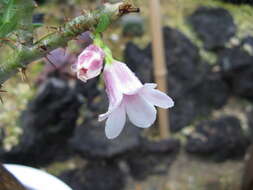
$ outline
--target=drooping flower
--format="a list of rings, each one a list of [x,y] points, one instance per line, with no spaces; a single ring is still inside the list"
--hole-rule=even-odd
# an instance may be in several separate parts
[[[103,67],[103,63],[105,55],[103,50],[99,47],[95,45],[91,44],[93,45],[90,45],[78,56],[77,63],[73,64],[72,66],[72,70],[77,73],[77,78],[85,82],[88,80],[97,76],[100,74]]]
[[[156,106],[167,109],[171,107],[175,104],[172,99],[164,93],[160,91],[155,89],[157,85],[153,83],[147,83],[143,85],[140,81],[130,69],[123,63],[115,61],[111,64],[106,64],[103,74],[105,82],[106,87],[106,91],[109,99],[109,107],[107,112],[99,116],[99,122],[107,119],[106,122],[105,131],[107,138],[112,139],[117,137],[122,131],[126,121],[126,114],[132,123],[138,127],[147,128],[151,126],[155,121],[157,112],[154,106]]]

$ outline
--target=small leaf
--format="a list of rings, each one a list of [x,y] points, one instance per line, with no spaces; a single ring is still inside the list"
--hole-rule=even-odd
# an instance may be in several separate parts
[[[41,23],[33,23],[33,28],[38,28],[43,26],[43,24]]]
[[[110,23],[110,17],[106,14],[104,14],[100,17],[99,22],[96,28],[96,32],[99,33],[104,32],[106,30]]]

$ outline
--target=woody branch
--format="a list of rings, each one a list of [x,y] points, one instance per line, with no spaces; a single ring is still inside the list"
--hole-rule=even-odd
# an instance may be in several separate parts
[[[17,49],[13,54],[8,60],[0,60],[0,86],[7,80],[14,75],[21,69],[26,67],[29,63],[45,56],[51,51],[59,47],[66,47],[68,42],[69,41],[75,38],[82,33],[95,27],[98,23],[101,16],[105,14],[109,16],[111,21],[117,20],[121,16],[128,13],[133,12],[137,12],[140,10],[135,8],[131,5],[126,3],[122,3],[112,4],[107,3],[99,10],[94,11],[90,13],[86,13],[80,16],[75,18],[69,22],[59,27],[59,31],[52,32],[36,42],[31,45],[22,44],[22,43],[17,44]]]

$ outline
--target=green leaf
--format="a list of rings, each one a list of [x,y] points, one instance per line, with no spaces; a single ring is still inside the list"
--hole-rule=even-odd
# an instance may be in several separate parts
[[[5,36],[12,31],[17,27],[18,19],[16,18],[17,16],[18,11],[16,7],[15,2],[14,0],[9,0],[4,2],[5,5],[2,4],[3,8],[3,13],[0,24],[0,37],[4,37]]]
[[[0,37],[4,37],[8,35],[10,33],[21,28],[22,31],[26,30],[28,32],[25,34],[32,33],[33,28],[32,24],[33,4],[33,0],[0,0]]]
[[[103,14],[99,19],[99,22],[96,28],[96,32],[99,33],[101,33],[105,31],[108,27],[111,21],[110,22],[110,18],[107,14]]]
[[[33,28],[38,28],[43,26],[43,23],[33,23]]]

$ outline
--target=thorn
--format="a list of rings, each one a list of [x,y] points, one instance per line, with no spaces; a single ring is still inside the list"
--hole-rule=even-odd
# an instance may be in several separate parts
[[[47,26],[49,29],[58,30],[58,28],[54,26]]]
[[[0,100],[1,104],[4,104],[4,102],[1,96],[0,95]]]
[[[45,52],[47,51],[47,47],[44,45],[40,45],[39,48]]]
[[[69,22],[71,20],[69,18],[64,15],[64,20],[65,22]]]
[[[87,10],[83,9],[81,11],[82,16],[83,15],[87,15],[89,12]]]
[[[61,33],[63,33],[64,30],[62,26],[59,26],[58,31]]]
[[[8,91],[4,90],[1,90],[0,88],[0,93],[6,93]]]
[[[81,27],[83,26],[80,24],[74,24],[75,29],[79,30],[83,29]]]
[[[57,69],[56,65],[47,57],[47,54],[45,57],[48,62],[56,69]]]
[[[0,40],[13,43],[15,46],[16,44],[17,43],[13,40],[8,38],[0,38]]]
[[[2,87],[2,85],[0,85],[0,93],[4,93],[8,91],[6,91],[1,89]],[[4,102],[0,94],[0,101],[3,105],[4,103]]]
[[[47,26],[47,29],[52,29],[56,31],[57,32],[62,33],[63,31],[63,27],[61,26],[57,27],[53,26]]]
[[[0,84],[0,88],[0,92],[8,92],[6,91],[1,89],[2,88],[4,87]]]
[[[51,32],[49,26],[46,26],[47,32],[47,33]]]
[[[30,88],[31,86],[29,80],[26,73],[26,68],[22,68],[20,69],[21,77],[22,81],[27,83],[29,86]]]
[[[51,30],[55,30],[53,32],[57,31],[57,27],[53,26],[46,26],[47,32],[47,33],[51,33],[53,31]]]

